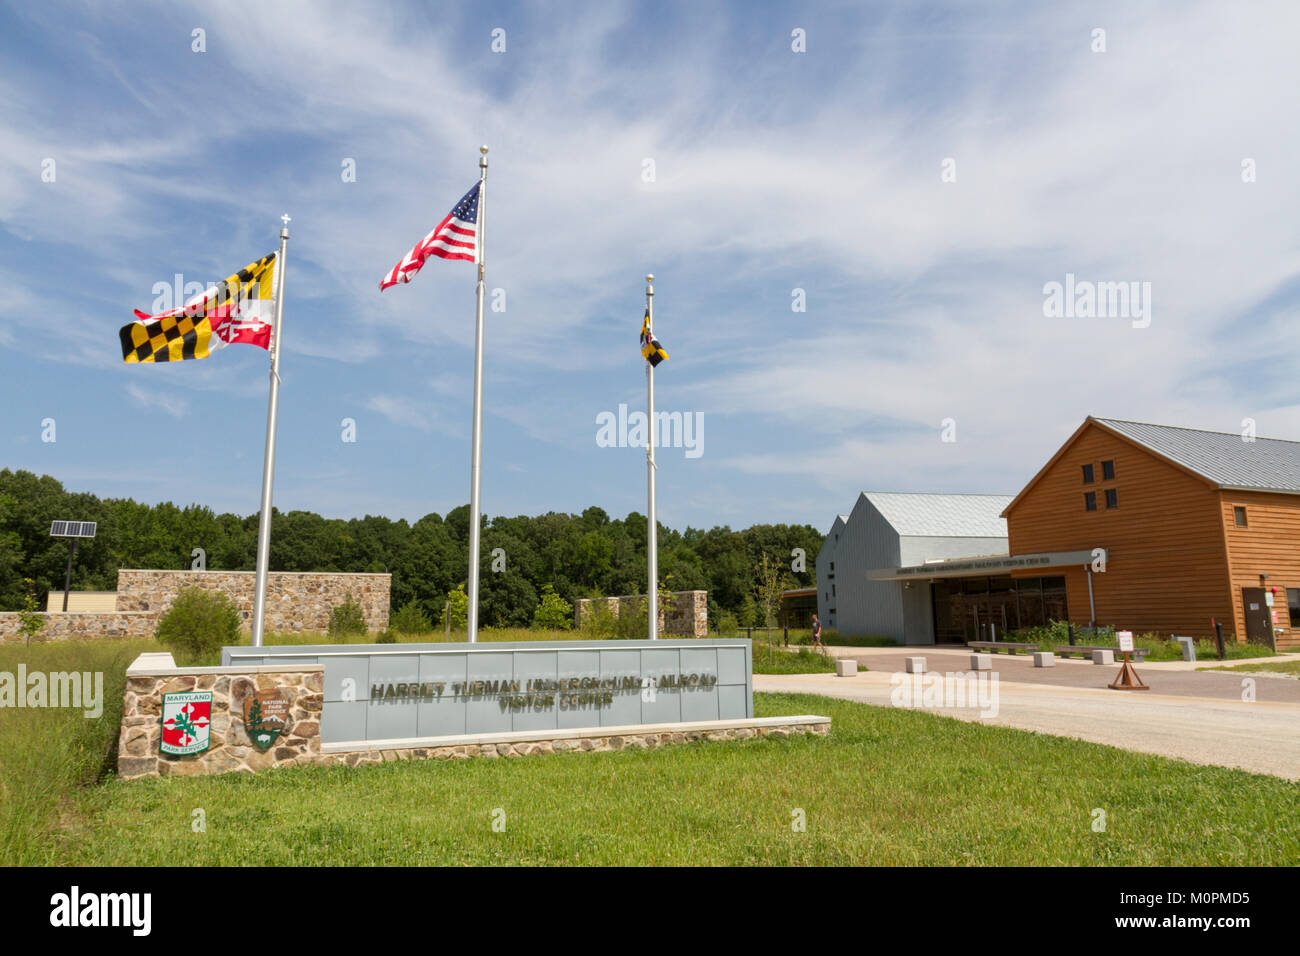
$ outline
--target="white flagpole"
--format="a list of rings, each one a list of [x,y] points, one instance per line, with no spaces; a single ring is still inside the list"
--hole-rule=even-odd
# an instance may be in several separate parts
[[[467,637],[469,642],[477,642],[479,602],[480,501],[481,445],[481,413],[484,315],[485,201],[488,146],[480,146],[480,187],[477,210],[477,258],[478,266],[472,448],[468,584]]]
[[[657,640],[658,607],[657,596],[657,540],[655,447],[657,443],[657,432],[654,407],[654,365],[647,360],[646,369],[648,392],[647,422],[648,426],[647,453],[648,504],[647,527],[648,589],[648,635],[650,640]],[[647,309],[650,317],[649,330],[653,334],[653,274],[648,274],[646,292]]]
[[[275,267],[277,277],[275,311],[271,342],[270,391],[256,562],[255,587],[251,646],[262,646],[263,642],[266,591],[268,571],[272,510],[272,499],[280,378],[279,374],[285,277],[286,250],[289,233],[288,224],[291,218],[285,213],[281,218],[280,245]]]

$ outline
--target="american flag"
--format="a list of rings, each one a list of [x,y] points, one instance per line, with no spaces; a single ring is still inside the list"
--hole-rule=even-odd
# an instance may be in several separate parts
[[[477,262],[477,237],[478,207],[480,183],[476,183],[462,198],[442,222],[412,249],[380,282],[381,291],[400,283],[409,283],[411,279],[421,268],[430,254],[447,259],[456,259]]]

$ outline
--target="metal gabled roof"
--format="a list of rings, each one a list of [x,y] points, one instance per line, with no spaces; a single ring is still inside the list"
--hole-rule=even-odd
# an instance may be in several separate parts
[[[1097,423],[1167,459],[1199,475],[1222,488],[1300,493],[1300,442],[1259,437],[1249,441],[1237,434],[1119,420],[1096,418]]]
[[[1013,499],[1012,495],[862,492],[901,537],[961,537],[1004,538],[1008,535],[1006,522],[1001,513]]]

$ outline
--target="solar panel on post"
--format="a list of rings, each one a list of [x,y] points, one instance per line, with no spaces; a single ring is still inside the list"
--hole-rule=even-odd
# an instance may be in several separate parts
[[[97,522],[57,521],[52,521],[50,536],[76,538],[95,538],[97,530]]]

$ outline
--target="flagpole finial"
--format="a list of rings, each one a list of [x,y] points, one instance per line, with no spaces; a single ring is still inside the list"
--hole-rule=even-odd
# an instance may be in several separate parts
[[[651,282],[651,284],[654,280],[654,275],[652,274],[647,274],[646,279],[647,282]]]
[[[479,164],[481,168],[486,168],[488,162],[487,159],[487,154],[490,148],[486,145],[480,145],[480,151],[481,155]]]
[[[291,217],[286,213],[280,217],[282,223],[281,238],[287,239],[289,235],[288,224],[291,221]]]
[[[485,144],[480,146],[480,153],[486,155],[489,151],[489,147]]]

